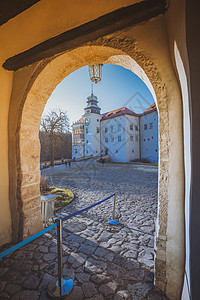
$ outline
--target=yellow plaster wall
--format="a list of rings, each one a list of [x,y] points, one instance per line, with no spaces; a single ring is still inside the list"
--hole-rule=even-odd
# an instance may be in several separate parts
[[[97,0],[93,1],[89,0],[79,1],[71,1],[61,0],[57,1],[53,0],[41,0],[30,8],[15,17],[0,27],[0,44],[7,58],[13,56],[30,48],[46,40],[71,29],[93,20],[103,15],[123,7],[139,2],[141,0]]]
[[[5,71],[0,68],[0,225],[0,245],[10,242],[12,233],[11,226],[10,206],[9,201],[9,183],[8,160],[8,119],[9,107],[13,73]]]

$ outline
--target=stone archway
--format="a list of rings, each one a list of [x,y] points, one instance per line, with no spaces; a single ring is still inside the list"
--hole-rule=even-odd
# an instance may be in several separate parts
[[[180,159],[176,163],[176,159],[180,153],[173,142],[174,136],[179,132],[179,128],[174,128],[174,132],[170,135],[174,121],[169,114],[169,107],[170,97],[175,97],[181,102],[179,92],[173,90],[164,82],[155,65],[150,59],[145,56],[134,41],[127,39],[118,39],[114,37],[100,39],[66,53],[27,67],[15,72],[13,90],[10,110],[9,131],[10,146],[9,150],[10,166],[10,197],[14,236],[24,238],[40,230],[42,225],[40,210],[40,172],[39,168],[40,160],[40,146],[38,134],[42,112],[49,97],[57,85],[68,75],[79,68],[89,64],[102,63],[117,64],[134,72],[145,82],[156,99],[159,112],[159,146],[160,150],[159,167],[159,207],[157,225],[155,276],[155,284],[169,296],[173,295],[174,300],[181,290],[183,271],[183,245],[184,240],[183,223],[183,204],[179,203],[178,208],[175,198],[177,191],[173,187],[176,176],[173,172],[174,165],[178,165],[178,171],[183,167]],[[177,186],[182,198],[183,193],[183,187],[178,177]]]

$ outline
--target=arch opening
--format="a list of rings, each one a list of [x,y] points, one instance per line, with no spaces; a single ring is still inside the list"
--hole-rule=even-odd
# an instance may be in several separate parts
[[[16,190],[10,192],[17,195],[17,202],[20,208],[19,211],[18,222],[21,226],[17,225],[18,229],[17,235],[24,238],[38,231],[42,226],[40,210],[40,191],[39,187],[40,179],[40,147],[38,135],[41,116],[45,105],[49,97],[57,85],[69,74],[79,68],[85,65],[103,63],[109,63],[119,65],[130,70],[140,77],[145,83],[153,95],[156,102],[159,113],[159,147],[160,151],[159,164],[159,206],[157,224],[157,237],[156,244],[157,254],[155,262],[155,279],[156,285],[166,292],[167,264],[167,242],[168,210],[168,203],[170,199],[169,190],[169,126],[169,122],[167,92],[166,86],[162,81],[153,63],[138,50],[128,47],[127,52],[122,49],[113,46],[109,39],[106,46],[97,44],[84,46],[63,54],[51,60],[44,61],[33,65],[26,69],[19,70],[15,75],[16,89],[13,93],[12,97],[18,97],[20,105],[19,104],[16,123],[14,123],[16,136],[15,144],[18,150],[15,161],[11,160],[11,164],[15,165],[15,174]],[[18,79],[25,87],[21,93],[19,93],[20,83],[17,88]]]

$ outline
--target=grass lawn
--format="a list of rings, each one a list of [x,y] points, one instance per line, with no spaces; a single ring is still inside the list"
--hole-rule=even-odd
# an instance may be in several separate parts
[[[54,211],[56,211],[62,208],[68,204],[74,199],[74,195],[70,190],[62,188],[50,187],[50,193],[53,194],[57,195],[56,198],[55,202],[55,206]]]

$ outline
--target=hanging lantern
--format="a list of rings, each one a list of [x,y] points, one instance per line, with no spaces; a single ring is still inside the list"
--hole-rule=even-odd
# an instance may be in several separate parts
[[[89,75],[92,82],[98,83],[101,79],[102,75],[102,68],[103,64],[97,64],[95,65],[89,65],[88,67],[89,71]]]

